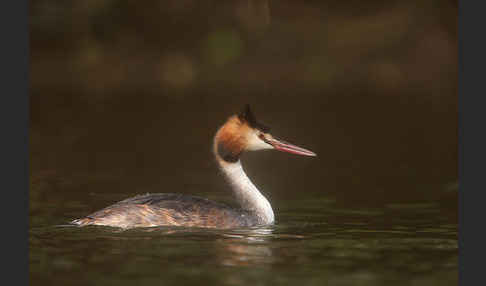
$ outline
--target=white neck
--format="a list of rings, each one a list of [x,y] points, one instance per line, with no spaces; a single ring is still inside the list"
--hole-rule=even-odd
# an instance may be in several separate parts
[[[274,221],[274,214],[271,206],[268,201],[260,192],[247,176],[242,167],[240,160],[234,163],[224,161],[216,155],[219,165],[229,182],[235,194],[237,200],[242,208],[253,213],[258,217],[261,224],[272,224]]]

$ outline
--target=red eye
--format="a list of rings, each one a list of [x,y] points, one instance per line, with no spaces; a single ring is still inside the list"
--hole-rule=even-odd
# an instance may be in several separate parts
[[[265,140],[264,134],[262,133],[261,133],[258,135],[261,140]]]

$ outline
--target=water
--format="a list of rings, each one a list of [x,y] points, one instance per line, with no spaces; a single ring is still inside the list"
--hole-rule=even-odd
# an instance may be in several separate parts
[[[31,285],[139,285],[391,285],[458,285],[457,211],[457,132],[442,122],[455,122],[449,112],[443,112],[432,118],[430,114],[437,106],[416,102],[408,104],[369,105],[368,110],[362,110],[341,97],[330,98],[314,97],[315,105],[282,104],[266,109],[258,104],[254,112],[275,128],[273,135],[316,152],[316,158],[303,157],[272,151],[253,152],[243,155],[242,163],[250,178],[271,202],[276,216],[276,225],[260,229],[227,231],[167,228],[153,228],[123,231],[101,227],[78,228],[65,225],[71,220],[82,217],[120,200],[142,193],[174,192],[198,195],[218,201],[231,202],[230,195],[211,155],[211,140],[216,129],[239,105],[221,105],[215,97],[194,102],[192,98],[176,101],[140,95],[105,103],[95,107],[72,104],[67,109],[56,109],[47,104],[35,107],[39,112],[30,136],[30,191],[29,268]],[[271,107],[272,97],[261,97],[257,101]],[[328,105],[339,111],[331,112],[320,109]],[[356,117],[349,117],[349,108],[355,108]],[[70,120],[62,120],[68,112],[74,114]],[[282,102],[293,103],[288,97],[281,97]],[[288,113],[278,113],[280,109],[293,111]],[[404,115],[414,110],[413,118]]]
[[[315,97],[316,105],[280,105],[272,109],[256,108],[255,113],[274,126],[274,135],[318,153],[316,158],[302,157],[273,151],[248,153],[243,156],[242,163],[249,176],[271,202],[276,216],[276,225],[260,229],[223,231],[194,229],[154,228],[123,231],[101,227],[79,228],[65,225],[72,219],[79,218],[125,198],[149,192],[174,192],[198,195],[219,201],[232,202],[226,186],[211,155],[211,139],[216,129],[238,106],[222,105],[214,98],[208,98],[197,104],[191,99],[176,101],[141,95],[137,100],[130,96],[93,107],[73,104],[68,110],[41,105],[30,135],[30,189],[29,268],[31,285],[146,285],[335,285],[456,285],[458,279],[456,134],[453,128],[444,128],[443,120],[453,122],[448,112],[430,118],[430,111],[436,106],[419,103],[386,106],[398,115],[383,121],[367,117],[348,117],[350,105],[345,98],[334,98],[318,105],[324,98]],[[372,104],[376,109],[361,110],[359,114],[392,112]],[[333,113],[320,109],[330,103],[341,115],[333,120]],[[279,113],[279,109],[292,109],[298,118]],[[270,107],[271,97],[257,99]],[[62,121],[68,111],[75,115],[70,120]],[[412,107],[415,113],[413,118],[404,116]]]
[[[437,203],[395,203],[373,208],[361,208],[340,206],[333,198],[301,195],[297,199],[273,202],[278,222],[274,226],[250,229],[216,230],[173,228],[168,227],[135,229],[123,231],[115,228],[97,226],[82,228],[65,225],[69,220],[85,215],[98,206],[105,206],[131,194],[103,194],[95,189],[83,199],[74,199],[69,195],[50,197],[44,193],[63,187],[67,195],[80,186],[61,178],[49,179],[43,178],[32,182],[29,240],[30,280],[32,285],[131,285],[135,282],[140,285],[367,285],[457,285],[457,224],[447,209]],[[207,193],[203,195],[218,199],[224,198]],[[93,186],[104,185],[95,180]]]

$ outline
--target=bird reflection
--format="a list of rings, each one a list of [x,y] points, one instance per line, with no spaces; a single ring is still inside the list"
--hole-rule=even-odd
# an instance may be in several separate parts
[[[223,238],[217,239],[215,242],[216,255],[220,264],[227,266],[240,266],[262,264],[270,264],[274,262],[273,250],[267,245],[273,235],[273,228],[256,228],[254,229],[226,232],[222,234]]]

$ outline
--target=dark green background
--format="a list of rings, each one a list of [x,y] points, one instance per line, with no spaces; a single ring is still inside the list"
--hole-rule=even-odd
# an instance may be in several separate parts
[[[409,221],[405,227],[429,228],[438,220],[449,228],[457,228],[457,1],[182,1],[36,1],[30,3],[30,194],[30,212],[31,236],[41,236],[31,242],[31,275],[51,281],[44,267],[38,268],[40,246],[57,236],[58,232],[42,237],[46,227],[67,222],[131,195],[147,192],[176,192],[203,195],[217,200],[230,201],[230,195],[219,175],[211,153],[212,136],[227,117],[241,109],[245,103],[250,103],[257,117],[272,128],[273,135],[316,152],[318,158],[303,158],[275,152],[257,152],[243,156],[243,164],[249,175],[274,205],[278,223],[283,226],[294,223],[293,218],[314,213],[326,212],[327,204],[308,206],[309,201],[329,200],[342,211],[381,210],[403,206],[432,206],[433,211],[418,215],[429,223]],[[383,224],[390,227],[409,213],[384,213]],[[68,243],[51,241],[54,253],[70,247]],[[432,253],[430,259],[440,261],[442,256]],[[333,213],[327,213],[326,220],[333,221]],[[296,233],[305,234],[309,229],[298,229]],[[357,219],[366,224],[366,216]],[[47,266],[55,274],[55,265]],[[422,261],[427,255],[414,258]],[[336,275],[332,267],[326,270]]]

